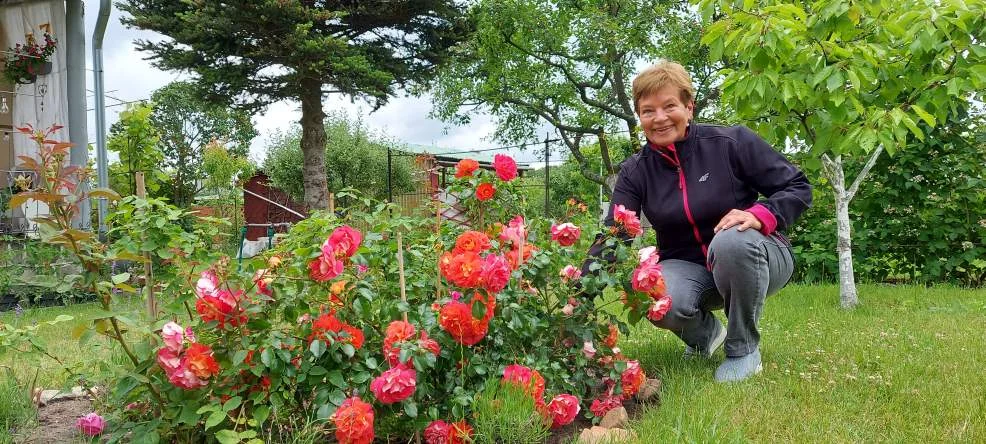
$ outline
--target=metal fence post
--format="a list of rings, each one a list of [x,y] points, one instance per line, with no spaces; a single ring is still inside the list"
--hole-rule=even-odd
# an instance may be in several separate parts
[[[545,158],[544,157],[545,166],[545,217],[549,217],[550,213],[550,178],[549,173],[550,169],[549,164],[550,155],[549,144],[549,137],[546,133],[545,142],[544,140]]]

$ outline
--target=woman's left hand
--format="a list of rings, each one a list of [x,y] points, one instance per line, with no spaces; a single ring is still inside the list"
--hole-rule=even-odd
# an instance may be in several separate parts
[[[749,228],[760,230],[762,227],[762,223],[750,212],[736,209],[732,209],[721,219],[714,229],[714,234],[734,226],[738,226],[737,231],[744,231]]]

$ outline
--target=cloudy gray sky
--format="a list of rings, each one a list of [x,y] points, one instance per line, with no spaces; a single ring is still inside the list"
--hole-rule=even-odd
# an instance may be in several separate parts
[[[499,146],[492,140],[497,128],[488,115],[475,116],[468,126],[452,126],[427,117],[431,109],[430,97],[397,97],[372,114],[369,107],[359,102],[353,103],[346,97],[332,96],[324,101],[326,111],[342,111],[352,117],[361,116],[370,129],[402,142],[438,146],[451,150],[470,150]],[[117,114],[125,108],[118,102],[148,99],[154,90],[182,77],[180,73],[160,71],[142,58],[146,56],[135,49],[133,42],[137,39],[161,39],[160,35],[151,32],[129,29],[120,24],[121,12],[114,7],[105,35],[103,56],[107,111],[107,127],[117,120]],[[260,135],[251,144],[251,157],[259,161],[263,158],[265,146],[272,132],[289,129],[300,117],[299,103],[286,101],[271,105],[264,113],[252,119]],[[92,88],[91,40],[98,11],[98,2],[88,1],[86,7],[87,68],[90,69],[86,88]],[[95,138],[95,115],[92,96],[90,91],[88,124],[91,140]],[[510,151],[520,162],[535,158],[534,152]],[[540,133],[548,131],[546,126]]]

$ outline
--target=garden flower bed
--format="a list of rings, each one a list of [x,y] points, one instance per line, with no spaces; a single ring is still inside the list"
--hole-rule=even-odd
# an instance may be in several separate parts
[[[660,319],[670,306],[653,249],[632,253],[623,241],[641,234],[637,215],[618,207],[616,227],[591,240],[580,229],[592,219],[574,202],[566,220],[548,221],[515,214],[515,163],[508,156],[497,156],[495,173],[479,170],[464,160],[452,190],[465,201],[473,227],[446,226],[439,220],[398,216],[391,206],[352,196],[359,204],[347,209],[343,218],[320,213],[296,225],[275,250],[237,270],[227,259],[198,247],[197,238],[173,232],[165,244],[172,279],[158,297],[162,307],[150,316],[117,312],[113,288],[131,291],[129,275],[104,276],[100,260],[134,259],[157,234],[149,225],[169,234],[167,225],[138,222],[163,210],[129,197],[122,205],[140,225],[113,228],[125,243],[103,247],[67,226],[48,238],[73,248],[108,314],[80,333],[84,340],[97,333],[115,340],[126,359],[90,379],[106,386],[100,404],[108,440],[253,442],[287,440],[306,430],[305,423],[325,424],[339,442],[354,443],[419,435],[428,443],[510,440],[499,433],[529,433],[537,435],[572,424],[579,417],[593,424],[634,397],[648,378],[639,364],[621,354],[616,341],[629,328],[623,320]],[[590,241],[607,243],[614,260],[579,268]],[[69,222],[73,203],[54,198],[51,190],[32,194],[50,200],[58,223]],[[620,299],[609,303],[590,297],[609,284],[625,289]],[[496,426],[509,409],[529,409],[520,426]],[[61,145],[38,138],[40,145],[56,151]],[[57,175],[65,173],[39,165],[39,171]]]

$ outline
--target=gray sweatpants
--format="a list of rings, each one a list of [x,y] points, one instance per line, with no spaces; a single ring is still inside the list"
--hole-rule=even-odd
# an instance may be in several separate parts
[[[726,357],[739,357],[751,353],[758,347],[760,336],[757,325],[766,296],[777,292],[788,282],[793,272],[794,261],[791,249],[777,234],[766,236],[752,228],[741,232],[734,227],[717,233],[709,245],[709,262],[711,270],[693,262],[671,259],[661,261],[668,294],[672,299],[672,306],[664,318],[654,324],[672,331],[688,345],[701,349],[711,342],[718,322],[710,311],[724,307],[727,317],[727,334],[724,346]]]

